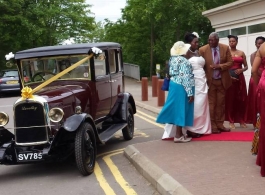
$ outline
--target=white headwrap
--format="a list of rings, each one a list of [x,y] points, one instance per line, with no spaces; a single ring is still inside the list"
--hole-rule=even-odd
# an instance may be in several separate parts
[[[199,36],[197,32],[193,32],[192,34],[196,36],[198,39],[199,37]]]

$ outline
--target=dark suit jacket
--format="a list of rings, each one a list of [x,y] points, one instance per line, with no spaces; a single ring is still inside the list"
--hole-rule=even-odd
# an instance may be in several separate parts
[[[233,62],[231,54],[228,46],[224,44],[219,43],[220,60],[221,72],[221,77],[222,83],[225,89],[227,89],[231,86],[232,82],[229,72],[229,68],[232,66]],[[204,67],[206,75],[207,81],[208,86],[210,87],[212,82],[213,69],[209,67],[211,66],[209,65],[214,65],[213,60],[211,48],[209,45],[205,45],[199,49],[199,53],[205,60],[205,67]]]

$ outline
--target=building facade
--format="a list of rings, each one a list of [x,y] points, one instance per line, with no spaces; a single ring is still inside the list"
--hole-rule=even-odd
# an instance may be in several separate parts
[[[250,55],[252,53],[256,50],[255,43],[256,37],[261,36],[265,36],[265,0],[238,0],[238,1],[203,12],[202,14],[210,20],[212,26],[219,35],[220,39],[220,43],[228,44],[228,40],[227,35],[231,34],[238,36],[238,42],[237,49],[244,51],[246,55],[249,68],[245,73],[246,82],[248,88],[249,79],[251,74]]]

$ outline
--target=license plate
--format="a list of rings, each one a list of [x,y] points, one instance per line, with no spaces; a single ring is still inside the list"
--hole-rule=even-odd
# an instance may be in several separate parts
[[[7,84],[17,84],[19,82],[17,81],[6,81]]]
[[[35,161],[42,160],[42,152],[20,152],[22,153],[18,153],[17,158],[17,159],[19,162],[30,161]]]

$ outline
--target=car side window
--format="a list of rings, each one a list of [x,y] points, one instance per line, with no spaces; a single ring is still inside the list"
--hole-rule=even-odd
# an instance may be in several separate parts
[[[122,71],[122,67],[121,62],[122,61],[121,58],[121,54],[120,50],[116,51],[118,52],[118,71]]]
[[[116,61],[115,54],[115,50],[109,50],[109,65],[110,73],[115,73],[116,71]]]
[[[95,71],[95,76],[98,77],[96,76],[101,76],[106,75],[106,59],[102,59],[104,60],[94,57]],[[105,55],[104,51],[103,54],[104,55]]]

